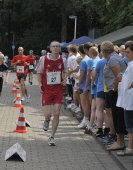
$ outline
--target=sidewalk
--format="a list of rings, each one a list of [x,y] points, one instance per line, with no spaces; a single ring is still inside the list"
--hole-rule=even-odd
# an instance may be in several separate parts
[[[21,134],[13,133],[13,131],[16,127],[15,122],[18,118],[19,113],[19,109],[11,107],[13,103],[14,95],[10,93],[14,79],[15,79],[15,74],[11,72],[10,79],[10,84],[4,86],[2,95],[0,99],[0,102],[5,104],[4,106],[0,106],[0,122],[1,120],[0,129],[0,170],[113,170],[121,170],[122,168],[114,160],[110,154],[103,149],[100,144],[96,141],[94,137],[90,136],[84,135],[83,131],[77,129],[78,121],[72,116],[70,112],[62,108],[62,112],[61,119],[58,131],[56,137],[57,147],[52,147],[48,146],[47,141],[50,131],[45,133],[42,129],[42,124],[44,119],[43,114],[43,109],[40,104],[41,102],[39,90],[37,83],[38,82],[34,79],[33,87],[28,85],[28,90],[31,96],[31,102],[25,105],[25,112],[27,120],[31,123],[31,128],[28,128],[29,134]],[[16,143],[16,142],[20,143],[27,153],[27,161],[24,163],[20,161],[15,160],[7,161],[4,160],[6,150],[10,147]]]

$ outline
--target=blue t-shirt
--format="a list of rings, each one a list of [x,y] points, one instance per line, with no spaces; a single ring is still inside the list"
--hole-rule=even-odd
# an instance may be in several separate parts
[[[101,59],[100,62],[99,60],[95,68],[95,70],[98,74],[98,76],[97,79],[98,77],[97,84],[97,92],[105,91],[104,90],[104,86],[103,79],[103,75],[104,67],[107,61],[107,59],[103,58],[105,59]]]
[[[100,60],[100,58],[98,57],[92,60],[92,69],[95,69],[97,64]],[[91,85],[91,94],[96,94],[97,90],[97,86],[93,88],[92,87]],[[94,82],[95,84],[96,86],[97,84],[98,78],[96,78]]]
[[[122,60],[125,61],[126,64],[128,64],[129,60],[125,57],[123,57]]]
[[[88,65],[90,65],[89,62],[90,64],[91,60],[89,57],[85,57],[85,58],[81,60],[80,65],[80,71],[84,71],[84,74],[82,82],[80,86],[80,89],[84,90],[86,85],[86,79],[87,75]]]

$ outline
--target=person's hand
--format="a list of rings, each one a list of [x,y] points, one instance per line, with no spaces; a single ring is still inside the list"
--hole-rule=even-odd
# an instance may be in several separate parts
[[[43,88],[42,84],[39,84],[40,91],[41,95],[43,92]]]
[[[61,83],[62,85],[66,85],[67,79],[68,78],[64,78],[64,79]]]
[[[83,91],[83,93],[87,93],[88,92],[88,88],[85,88]]]

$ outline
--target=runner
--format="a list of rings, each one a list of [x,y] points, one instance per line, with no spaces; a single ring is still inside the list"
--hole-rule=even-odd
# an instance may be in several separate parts
[[[45,111],[45,115],[44,128],[43,126],[44,131],[47,131],[49,129],[49,125],[52,114],[53,114],[52,128],[52,132],[51,135],[48,140],[48,145],[53,146],[55,146],[55,142],[54,138],[56,131],[58,127],[59,121],[60,112],[61,108],[61,104],[63,104],[63,95],[65,88],[66,80],[65,73],[66,63],[66,59],[59,55],[60,49],[61,51],[60,44],[60,43],[56,41],[52,41],[50,45],[51,54],[49,54],[41,59],[37,69],[38,80],[42,91],[42,105],[46,107],[44,107]]]
[[[4,61],[4,56],[0,51],[0,97],[1,95],[3,83],[3,72],[6,72],[6,76],[5,83],[8,83],[8,75],[9,77],[8,66],[7,65]],[[0,103],[0,105],[1,105],[1,104]]]
[[[28,70],[29,82],[31,86],[33,83],[33,78],[34,66],[36,63],[36,58],[33,54],[33,50],[30,50],[29,53],[28,58],[28,62],[30,65],[28,66]]]
[[[28,57],[23,54],[24,50],[23,47],[19,47],[18,50],[19,55],[18,53],[18,55],[14,56],[11,62],[12,67],[13,66],[16,66],[16,74],[18,78],[19,82],[20,81],[22,96],[22,101],[24,101],[29,102],[29,98],[26,87],[25,83],[28,71],[28,64],[29,66],[28,61]]]

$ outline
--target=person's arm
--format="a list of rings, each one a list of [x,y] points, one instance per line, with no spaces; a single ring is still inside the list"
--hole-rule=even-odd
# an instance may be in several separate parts
[[[91,70],[88,70],[87,72],[86,83],[85,87],[84,92],[87,92],[90,84],[91,82]]]
[[[4,71],[6,72],[6,76],[5,83],[7,84],[8,83],[9,75],[9,70]]]
[[[80,89],[80,86],[83,80],[85,70],[84,72],[84,70],[80,70],[79,81],[79,85],[78,83]]]
[[[92,75],[91,75],[92,77],[91,82],[93,88],[95,85],[94,80],[95,82],[95,80],[98,75],[98,74],[94,68],[92,71]]]
[[[115,76],[114,89],[115,92],[118,88],[118,85],[122,78],[121,72],[121,68],[120,65],[117,65],[111,68]]]
[[[41,73],[37,73],[37,78],[40,88],[42,85],[42,74]]]
[[[77,66],[76,69],[73,70],[69,69],[68,71],[70,76],[70,74],[80,71],[79,70],[79,66]]]

